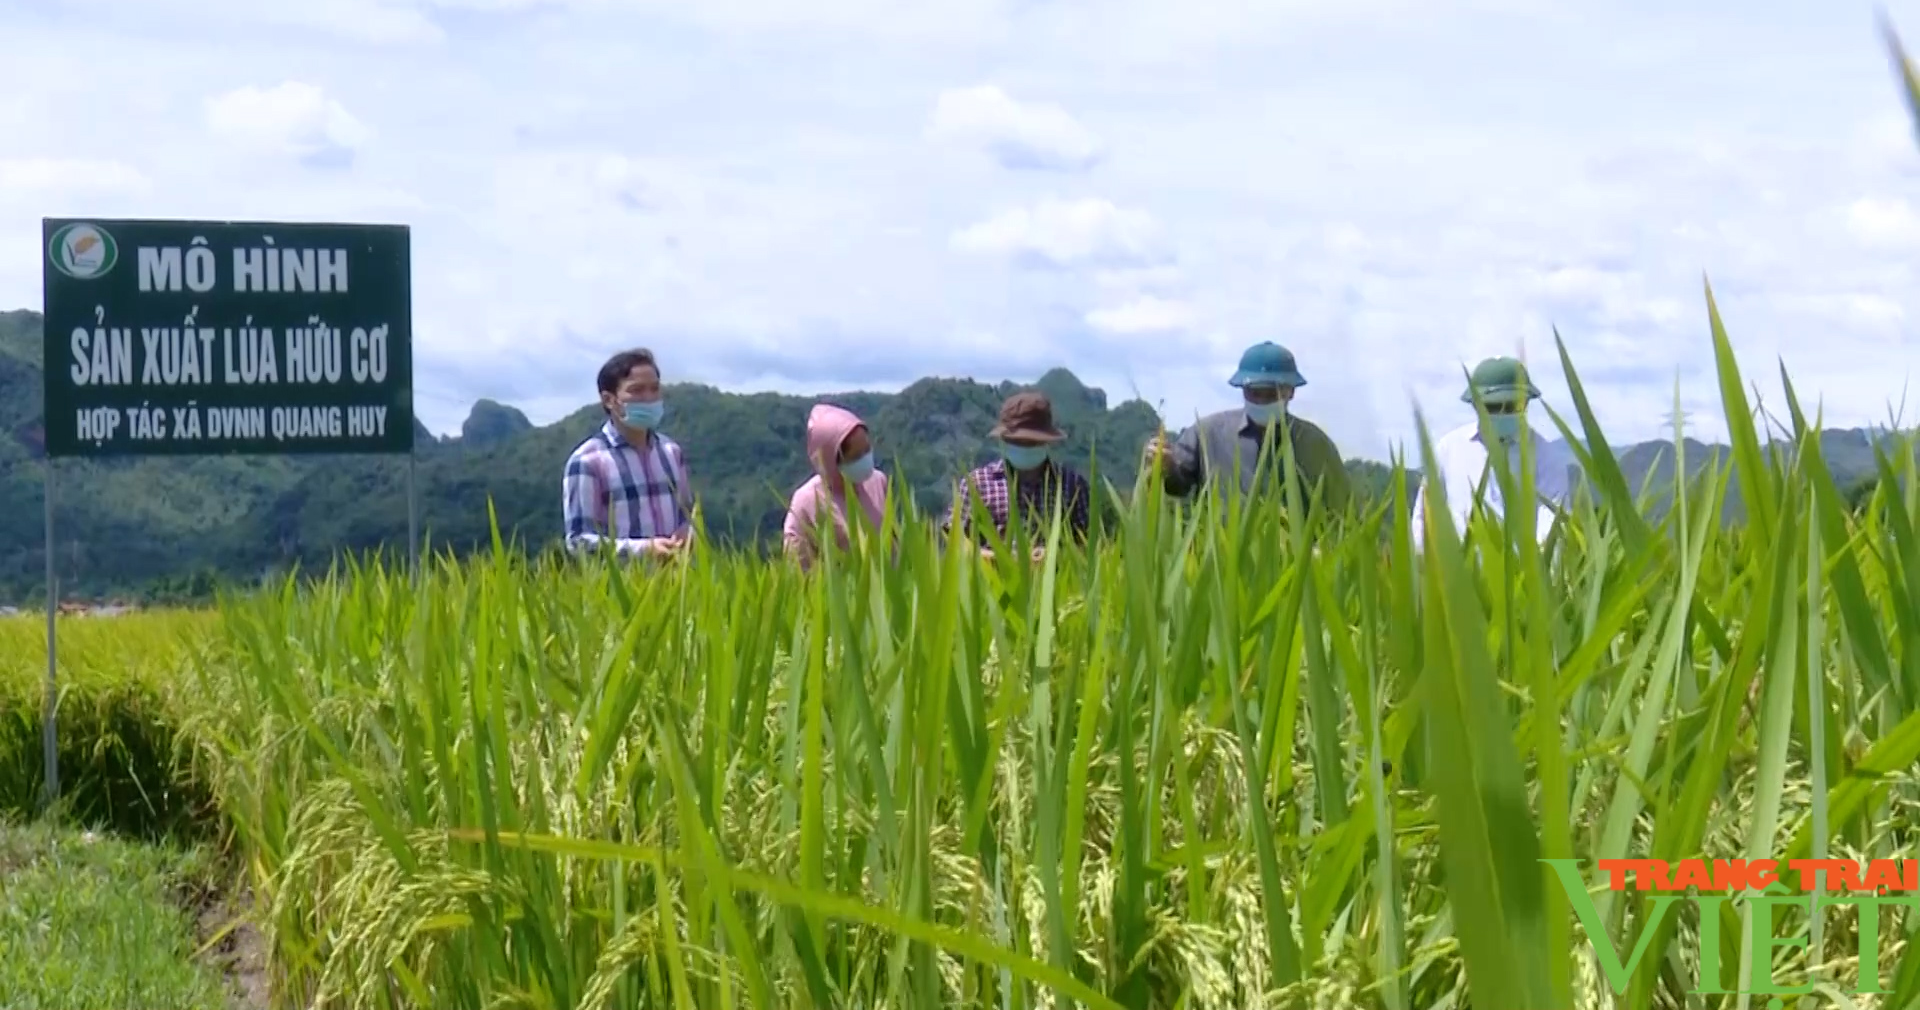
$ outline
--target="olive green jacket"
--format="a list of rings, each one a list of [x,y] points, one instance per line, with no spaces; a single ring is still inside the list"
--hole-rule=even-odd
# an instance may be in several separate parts
[[[1244,409],[1236,408],[1203,417],[1179,435],[1170,449],[1164,471],[1164,487],[1169,494],[1183,498],[1209,483],[1218,493],[1236,489],[1244,493],[1252,493],[1261,465],[1261,453],[1269,438],[1266,429],[1249,419]],[[1284,429],[1292,442],[1296,475],[1305,479],[1302,493],[1317,487],[1324,506],[1337,510],[1345,507],[1350,495],[1350,484],[1340,452],[1329,436],[1315,424],[1290,414],[1274,430]],[[1270,475],[1278,472],[1279,459],[1267,464]],[[1222,475],[1232,475],[1238,479],[1221,481]]]

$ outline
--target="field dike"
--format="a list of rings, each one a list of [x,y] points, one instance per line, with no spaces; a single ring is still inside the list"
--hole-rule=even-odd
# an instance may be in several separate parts
[[[1732,452],[1697,469],[1658,523],[1622,479],[1565,353],[1575,416],[1551,422],[1582,443],[1587,485],[1543,544],[1529,512],[1456,529],[1438,508],[1417,557],[1405,497],[1295,523],[1236,499],[1179,511],[1140,487],[1090,548],[1009,565],[941,550],[933,524],[904,511],[814,572],[709,549],[670,567],[529,559],[514,550],[407,571],[352,563],[321,580],[224,600],[219,613],[151,615],[63,629],[76,808],[119,819],[135,784],[156,824],[208,811],[252,897],[274,1007],[1342,1007],[1413,1008],[1766,1007],[1768,997],[1703,994],[1696,906],[1656,917],[1653,894],[1599,892],[1595,902],[1614,951],[1645,954],[1616,995],[1547,858],[1645,857],[1911,857],[1920,724],[1920,502],[1911,444],[1884,445],[1880,488],[1856,511],[1831,479],[1796,399],[1765,443],[1708,294]],[[1821,984],[1861,1008],[1909,1007],[1920,993],[1919,915],[1883,913],[1875,952],[1883,993],[1858,995],[1858,919],[1830,911],[1807,941],[1772,955],[1780,984]],[[39,775],[34,669],[0,678],[0,797],[31,797]],[[1764,940],[1730,901],[1717,928],[1723,988]],[[1807,934],[1805,908],[1775,909],[1774,935]],[[1745,521],[1721,522],[1736,490]]]
[[[216,614],[187,611],[144,611],[103,618],[63,616],[59,619],[61,694],[57,743],[65,817],[84,825],[143,840],[200,841],[219,829],[219,819],[210,792],[190,767],[194,752],[178,735],[185,716],[205,703],[180,693],[193,653],[206,647],[221,628]],[[46,666],[45,620],[37,616],[0,619],[0,817],[19,819],[38,813],[44,791],[42,727]]]

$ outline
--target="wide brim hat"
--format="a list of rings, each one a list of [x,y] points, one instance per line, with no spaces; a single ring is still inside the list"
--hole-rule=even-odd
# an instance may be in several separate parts
[[[1469,385],[1461,397],[1462,402],[1471,404],[1475,402],[1477,392],[1479,401],[1491,406],[1510,406],[1527,403],[1542,396],[1539,390],[1528,378],[1524,364],[1513,358],[1489,358],[1476,365],[1469,377]]]
[[[1012,394],[1003,402],[997,423],[989,433],[991,439],[1023,439],[1046,443],[1058,443],[1067,436],[1055,426],[1049,397],[1042,393],[1029,391]]]
[[[1298,370],[1291,350],[1272,342],[1262,342],[1251,347],[1243,354],[1238,368],[1228,380],[1230,386],[1241,388],[1252,386],[1274,386],[1299,387],[1306,385],[1307,381]]]

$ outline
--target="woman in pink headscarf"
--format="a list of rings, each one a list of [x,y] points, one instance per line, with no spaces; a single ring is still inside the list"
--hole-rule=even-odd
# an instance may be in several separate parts
[[[848,548],[847,507],[849,493],[875,531],[881,525],[887,486],[887,475],[875,469],[870,435],[860,418],[848,410],[824,404],[813,407],[807,422],[807,454],[816,474],[793,493],[784,526],[783,536],[786,552],[797,560],[803,569],[810,568],[820,549],[815,540],[823,520],[830,522],[840,549]]]

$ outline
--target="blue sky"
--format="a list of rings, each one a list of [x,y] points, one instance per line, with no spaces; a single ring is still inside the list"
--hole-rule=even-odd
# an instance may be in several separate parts
[[[681,0],[0,0],[0,234],[0,306],[38,306],[41,215],[385,221],[413,226],[418,408],[432,429],[454,431],[476,397],[512,402],[542,423],[592,400],[593,370],[610,350],[641,343],[660,353],[668,379],[800,392],[895,388],[926,374],[1026,380],[1064,364],[1117,400],[1138,394],[1178,419],[1233,403],[1224,381],[1245,345],[1268,338],[1293,347],[1310,382],[1295,404],[1351,453],[1378,457],[1411,432],[1415,401],[1443,428],[1459,422],[1462,363],[1521,350],[1545,366],[1549,403],[1570,411],[1552,354],[1557,325],[1615,442],[1661,435],[1678,385],[1700,437],[1721,435],[1701,281],[1710,275],[1741,360],[1777,405],[1779,359],[1835,426],[1884,420],[1914,371],[1920,155],[1868,5],[1828,0],[1654,3],[1639,0]],[[1920,48],[1920,0],[1900,0],[1886,11]]]

